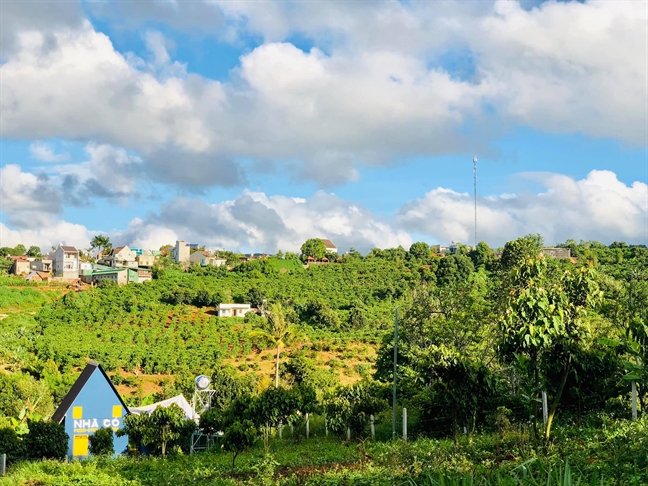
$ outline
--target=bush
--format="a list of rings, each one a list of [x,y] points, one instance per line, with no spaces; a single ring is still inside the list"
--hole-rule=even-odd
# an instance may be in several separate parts
[[[247,363],[241,363],[238,367],[239,370],[243,372],[245,372],[247,371],[249,366],[248,365]]]
[[[89,449],[91,454],[99,456],[101,455],[106,456],[110,456],[114,454],[113,435],[113,431],[109,426],[97,429],[94,434],[89,437]]]
[[[22,442],[14,430],[7,427],[5,428],[0,428],[0,454],[5,453],[7,456],[7,465],[9,465],[24,459],[24,451]]]
[[[27,458],[32,459],[40,459],[44,458],[51,459],[62,459],[66,457],[70,438],[61,424],[54,422],[35,421],[35,422],[29,421],[29,431],[25,438],[23,443],[26,453]]]

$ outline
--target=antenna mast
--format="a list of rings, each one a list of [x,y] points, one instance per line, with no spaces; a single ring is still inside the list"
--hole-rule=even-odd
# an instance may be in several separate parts
[[[478,242],[477,237],[477,163],[478,159],[475,155],[473,159],[474,171],[474,223],[475,227],[474,232],[474,236],[475,250]]]

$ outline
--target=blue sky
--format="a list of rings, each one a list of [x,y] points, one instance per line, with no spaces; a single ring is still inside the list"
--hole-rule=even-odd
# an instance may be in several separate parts
[[[419,238],[431,243],[472,240],[472,155],[478,155],[480,235],[494,247],[523,234],[541,232],[551,244],[568,238],[647,243],[648,182],[648,95],[646,81],[646,31],[645,12],[635,5],[577,2],[500,2],[447,2],[437,5],[405,2],[347,3],[128,2],[70,2],[49,17],[34,3],[9,2],[3,21],[1,147],[0,244],[30,243],[45,247],[63,241],[81,246],[96,232],[106,232],[117,243],[156,247],[178,238],[231,249],[269,251],[297,248],[308,236],[330,237],[343,247],[407,246]],[[598,17],[599,31],[592,32],[581,20]]]

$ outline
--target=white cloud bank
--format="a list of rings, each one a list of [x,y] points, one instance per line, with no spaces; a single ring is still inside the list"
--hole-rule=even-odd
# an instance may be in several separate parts
[[[179,238],[208,246],[244,251],[297,250],[306,239],[313,237],[331,238],[343,252],[353,246],[364,253],[373,247],[409,247],[413,240],[410,233],[426,235],[428,242],[473,241],[473,200],[471,195],[444,188],[437,188],[401,207],[394,218],[381,217],[358,205],[330,193],[320,191],[305,199],[245,191],[235,199],[215,204],[193,199],[177,198],[161,205],[160,210],[144,219],[136,218],[125,229],[109,231],[105,228],[91,229],[56,219],[56,215],[45,214],[46,208],[33,207],[30,215],[37,214],[39,225],[16,230],[0,224],[0,246],[14,246],[18,243],[39,245],[45,248],[60,242],[86,247],[94,234],[106,231],[115,243],[148,248],[158,248]],[[479,239],[496,246],[529,233],[541,233],[549,244],[563,242],[570,238],[605,242],[620,241],[637,244],[648,244],[648,184],[639,181],[627,186],[610,171],[592,171],[581,181],[554,173],[532,173],[519,175],[542,185],[545,189],[536,193],[505,194],[479,198]],[[37,188],[38,181],[17,173],[26,192]],[[17,208],[22,199],[16,198],[12,207]]]
[[[648,185],[643,182],[635,182],[629,186],[620,181],[614,172],[595,170],[579,181],[564,175],[548,173],[522,174],[545,187],[545,191],[535,194],[523,193],[478,198],[478,238],[496,246],[529,233],[541,233],[548,244],[563,242],[570,238],[605,242],[622,241],[640,244],[648,244]],[[399,225],[408,230],[430,235],[440,241],[454,241],[472,242],[474,235],[474,204],[472,195],[443,188],[438,188],[428,192],[423,198],[410,201],[399,210],[397,220]]]
[[[177,3],[177,18],[198,23],[197,12],[218,11],[229,23],[223,28],[263,35],[267,41],[243,57],[227,82],[219,82],[186,72],[185,66],[172,60],[162,35],[151,31],[144,37],[151,54],[150,62],[117,52],[110,39],[84,20],[46,26],[15,13],[5,22],[13,22],[11,47],[1,68],[0,120],[5,136],[44,139],[56,137],[114,145],[139,152],[144,162],[142,167],[153,180],[189,186],[234,185],[246,180],[238,160],[281,161],[292,175],[326,185],[357,179],[359,166],[385,164],[411,156],[484,151],[500,125],[515,123],[558,133],[580,132],[593,137],[614,137],[634,145],[647,145],[648,95],[646,2],[548,2],[526,11],[517,2],[499,0],[493,3],[455,2],[282,2],[273,3],[209,2],[189,8]],[[467,50],[474,61],[474,75],[459,79],[438,65],[444,55],[455,56],[457,48]],[[326,53],[316,47],[305,53],[285,40],[297,32],[327,47]],[[138,18],[154,7],[152,2],[136,5]]]

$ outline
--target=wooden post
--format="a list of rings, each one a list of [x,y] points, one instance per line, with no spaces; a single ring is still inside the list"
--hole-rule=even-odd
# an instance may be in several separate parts
[[[279,438],[282,439],[282,433],[283,425],[281,421],[279,424]]]
[[[329,431],[328,428],[328,424],[326,414],[324,415],[325,423],[325,436],[328,436]]]
[[[351,431],[349,427],[347,429],[347,441],[350,441],[351,437]]]
[[[294,436],[294,427],[291,423],[290,427],[291,433],[291,437]]]
[[[631,382],[632,398],[632,419],[635,420],[637,419],[637,400],[638,402],[637,391],[636,383],[634,380]]]
[[[371,438],[373,440],[375,440],[375,422],[374,415],[370,415],[370,420]]]
[[[546,426],[548,419],[548,409],[547,396],[546,391],[542,391],[542,397],[543,417],[543,421],[545,425]]]
[[[310,433],[309,435],[310,430],[309,423],[309,413],[306,413],[306,437],[308,440]]]
[[[402,423],[403,429],[403,439],[406,440],[407,440],[407,410],[404,406],[403,411],[403,425]]]
[[[6,453],[4,453],[0,455],[0,477],[5,476],[6,472]]]

